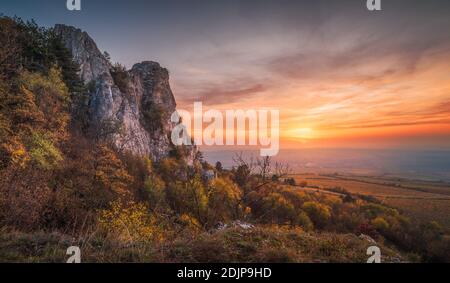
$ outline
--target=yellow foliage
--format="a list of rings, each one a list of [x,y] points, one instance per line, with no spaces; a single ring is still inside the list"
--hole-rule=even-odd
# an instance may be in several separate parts
[[[62,77],[61,69],[54,65],[49,71],[48,76],[46,77],[37,72],[31,73],[33,72],[24,71],[21,75],[21,82],[24,87],[29,90],[33,92],[37,92],[38,95],[48,94],[48,96],[52,95],[62,100],[65,105],[69,102],[69,89],[65,84]]]
[[[242,192],[238,186],[233,182],[227,178],[216,178],[211,181],[210,187],[211,186],[213,190],[214,195],[215,194],[221,195],[222,200],[223,199],[238,200],[241,198]]]
[[[112,150],[105,146],[99,146],[96,151],[95,156],[97,163],[95,170],[95,177],[96,181],[100,183],[104,187],[109,188],[113,192],[118,194],[122,196],[129,196],[128,186],[133,180],[132,176],[126,171],[122,162]]]
[[[179,218],[180,222],[190,228],[196,230],[200,229],[202,227],[198,220],[194,217],[191,216],[187,214],[182,214]]]
[[[129,242],[158,240],[162,240],[162,234],[156,224],[155,218],[149,214],[147,206],[141,203],[114,201],[110,204],[110,209],[100,211],[98,221],[101,227],[106,231],[118,237],[122,241]]]
[[[328,206],[317,202],[311,201],[309,202],[305,202],[302,207],[309,217],[313,222],[315,226],[321,227],[326,225],[331,216],[331,212],[329,207]]]
[[[29,130],[36,126],[41,126],[45,120],[44,115],[38,108],[36,104],[34,95],[31,91],[21,86],[21,96],[11,98],[11,103],[14,103],[18,105],[13,111],[13,119],[14,123],[18,124],[19,129]]]
[[[9,154],[11,162],[16,165],[23,168],[27,163],[30,159],[30,157],[24,145],[16,138],[14,139],[8,143],[3,144],[2,146],[6,151]]]
[[[153,170],[153,162],[149,157],[145,157],[144,156],[143,161],[145,165],[145,168],[148,173],[151,173]]]
[[[59,165],[62,160],[64,159],[62,154],[59,149],[55,147],[52,141],[44,135],[37,133],[33,133],[32,140],[32,147],[30,151],[30,155],[32,159],[40,168],[45,169],[51,169]]]
[[[57,67],[51,67],[47,76],[37,73],[33,73],[26,71],[21,73],[20,80],[22,91],[27,99],[32,107],[27,107],[23,109],[26,112],[20,114],[24,115],[26,114],[33,115],[39,114],[45,116],[45,126],[54,134],[54,139],[63,140],[67,138],[67,128],[70,118],[68,112],[68,108],[70,100],[69,91],[62,78],[61,70]]]
[[[145,182],[144,187],[145,191],[148,195],[149,201],[153,209],[155,209],[159,207],[160,206],[164,206],[165,200],[165,184],[164,182],[159,176],[155,175],[151,175]]]

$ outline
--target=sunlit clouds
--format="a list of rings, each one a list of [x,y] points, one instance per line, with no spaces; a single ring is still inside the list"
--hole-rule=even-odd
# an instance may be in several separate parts
[[[12,11],[33,17],[40,23],[50,26],[58,22],[79,26],[97,39],[100,48],[109,51],[114,61],[126,63],[127,67],[144,60],[158,61],[170,70],[172,88],[180,108],[190,110],[195,101],[201,101],[206,109],[252,109],[268,107],[280,110],[280,136],[285,147],[413,147],[429,149],[450,147],[450,0],[396,0],[384,1],[382,11],[368,12],[365,1],[360,0],[338,1],[265,0],[189,1],[174,0],[160,1],[108,1],[108,13],[103,13],[102,1],[86,1],[83,12],[77,15],[52,12],[56,8],[55,1],[43,1],[33,9],[28,8],[36,1],[24,0],[23,8],[4,6],[5,12]]]
[[[226,108],[235,107],[246,108],[269,106],[279,108],[281,112],[281,134],[286,146],[355,147],[450,147],[450,35],[441,29],[450,27],[448,18],[427,18],[423,15],[411,15],[398,9],[394,22],[393,14],[372,18],[357,12],[351,17],[345,18],[340,11],[321,21],[312,20],[296,27],[286,26],[283,32],[241,38],[238,31],[231,47],[229,43],[216,49],[217,55],[210,61],[199,60],[200,65],[211,61],[209,71],[204,70],[196,84],[194,72],[188,81],[176,86],[177,93],[182,94],[182,103],[190,103],[194,100],[201,100],[207,105]]]

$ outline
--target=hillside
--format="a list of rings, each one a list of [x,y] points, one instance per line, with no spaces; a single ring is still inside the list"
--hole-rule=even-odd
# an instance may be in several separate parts
[[[363,176],[339,174],[296,174],[291,176],[299,183],[306,182],[307,188],[302,189],[320,190],[326,193],[338,192],[343,189],[353,194],[360,194],[375,198],[385,204],[396,208],[402,211],[407,216],[426,222],[437,221],[448,229],[450,226],[450,187],[448,183],[444,182],[436,182],[395,178],[396,179],[379,176]]]
[[[287,178],[289,171],[287,165],[273,164],[270,158],[259,158],[253,161],[237,156],[235,166],[230,170],[225,170],[219,161],[216,165],[207,164],[196,147],[178,147],[171,144],[168,135],[174,125],[170,121],[170,115],[176,108],[175,97],[170,88],[168,71],[155,62],[147,61],[135,64],[129,71],[119,63],[111,63],[106,53],[101,53],[88,34],[78,29],[61,25],[48,29],[16,19],[2,17],[0,24],[0,261],[63,262],[66,248],[74,244],[82,248],[83,260],[95,262],[203,262],[207,261],[246,262],[365,262],[367,246],[380,246],[385,261],[449,261],[449,233],[437,222],[420,222],[370,197],[349,193],[333,195],[298,190],[294,180]]]

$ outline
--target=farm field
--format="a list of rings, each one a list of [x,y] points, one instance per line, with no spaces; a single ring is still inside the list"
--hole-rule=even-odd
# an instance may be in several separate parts
[[[306,190],[318,190],[325,193],[327,189],[341,188],[355,194],[369,195],[377,198],[387,205],[394,207],[402,211],[408,216],[425,221],[436,221],[450,229],[450,184],[442,182],[429,182],[421,180],[409,180],[405,179],[373,176],[331,175],[306,173],[304,174],[295,174],[289,177],[295,178],[297,185],[305,181],[307,185]]]

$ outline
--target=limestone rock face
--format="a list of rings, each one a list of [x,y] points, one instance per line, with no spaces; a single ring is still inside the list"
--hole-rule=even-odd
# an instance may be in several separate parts
[[[56,25],[54,29],[55,33],[60,36],[66,46],[72,53],[74,60],[81,66],[80,75],[85,84],[95,84],[95,91],[90,93],[89,104],[89,125],[98,131],[113,126],[121,129],[109,137],[118,149],[142,156],[149,156],[155,161],[167,156],[172,148],[170,137],[171,131],[175,125],[170,120],[171,115],[176,109],[176,102],[169,83],[169,73],[156,62],[147,61],[136,64],[130,70],[126,71],[128,78],[125,86],[120,87],[114,82],[111,63],[98,48],[93,39],[85,32],[73,27],[62,25]],[[188,155],[192,157],[196,148],[190,147]]]
[[[75,61],[79,64],[81,69],[80,74],[81,77],[86,83],[97,79],[104,74],[109,72],[111,66],[109,62],[99,50],[93,39],[85,32],[73,27],[59,24],[54,27],[54,31],[61,37],[67,48],[71,51]]]

